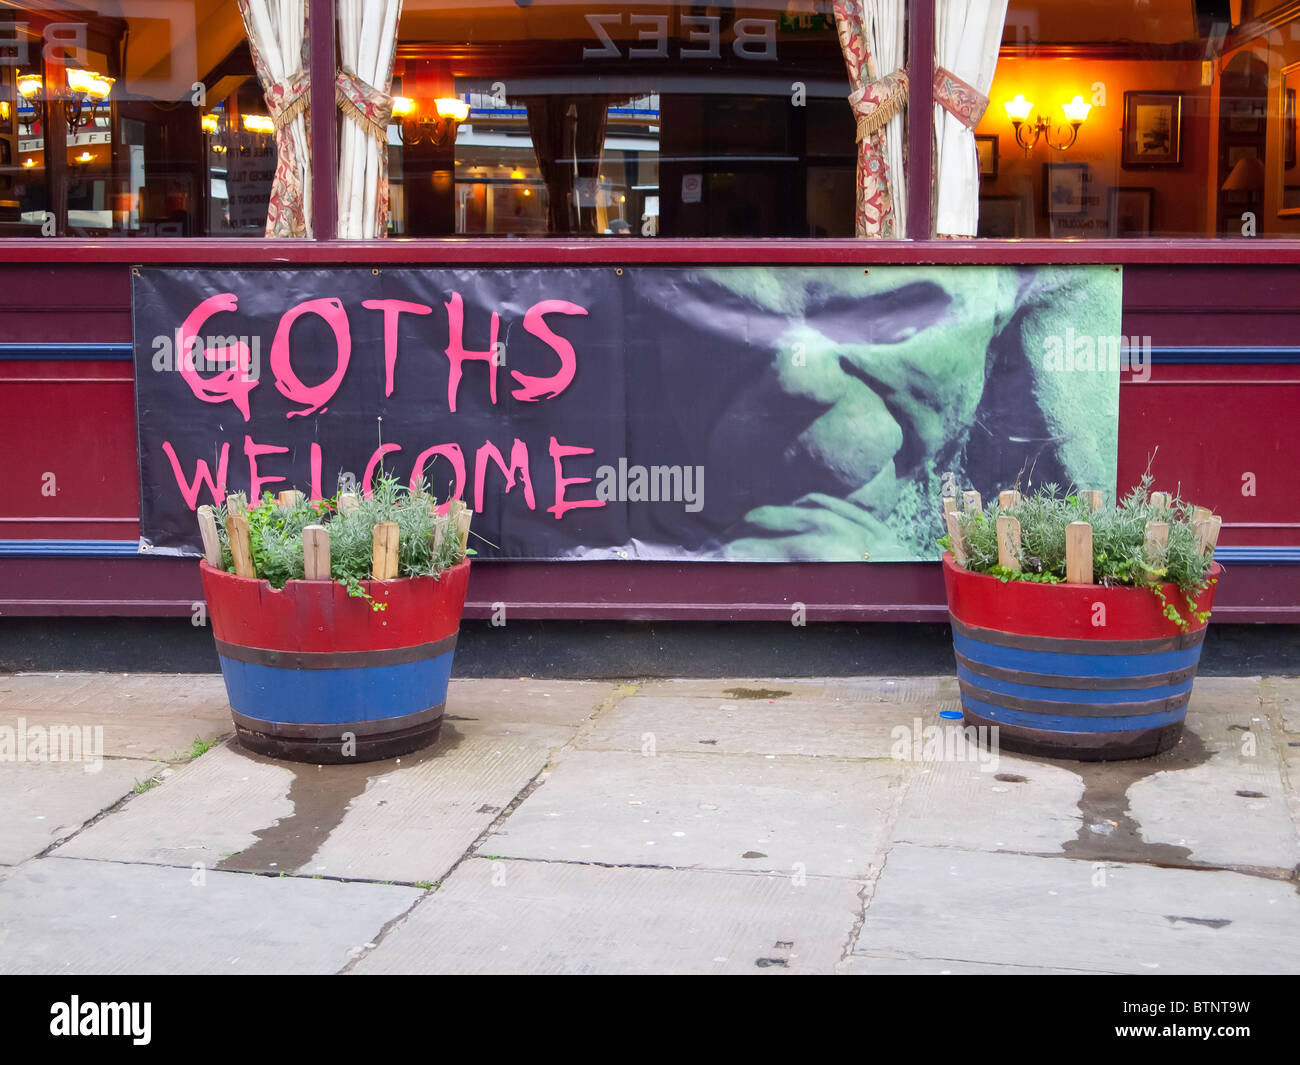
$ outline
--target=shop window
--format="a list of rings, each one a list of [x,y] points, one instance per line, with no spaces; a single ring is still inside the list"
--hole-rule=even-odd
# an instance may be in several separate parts
[[[274,133],[238,7],[234,0],[120,0],[92,5],[68,2],[5,4],[0,10],[0,235],[115,237],[264,236],[277,157]]]
[[[339,233],[343,237],[415,236],[853,237],[859,221],[859,148],[855,113],[847,98],[854,87],[836,16],[862,18],[860,5],[819,0],[755,0],[739,3],[590,4],[566,0],[489,0],[471,5],[454,0],[405,0],[393,56],[365,54],[363,19],[382,24],[384,2],[371,11],[339,5],[340,65],[358,74],[354,110],[344,109],[340,147]],[[376,199],[376,143],[354,111],[364,111],[364,87],[382,88],[389,61],[396,105],[386,139],[390,209],[385,218]],[[904,4],[887,6],[892,68],[903,65]],[[903,114],[897,109],[892,177],[901,199]],[[898,219],[900,237],[902,215],[877,180],[871,210]]]
[[[990,104],[974,132],[979,159],[978,235],[986,237],[1092,238],[1293,237],[1300,234],[1300,170],[1296,165],[1295,93],[1300,69],[1300,21],[1282,5],[1235,0],[1097,0],[1084,6],[1059,0],[1009,0],[989,96]]]

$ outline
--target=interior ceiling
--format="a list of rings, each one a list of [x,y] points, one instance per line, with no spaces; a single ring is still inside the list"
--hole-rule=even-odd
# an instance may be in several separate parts
[[[1081,43],[1138,42],[1156,44],[1179,43],[1198,39],[1194,0],[1085,0],[1010,0],[1002,43],[1011,44],[1027,40],[1042,43]]]

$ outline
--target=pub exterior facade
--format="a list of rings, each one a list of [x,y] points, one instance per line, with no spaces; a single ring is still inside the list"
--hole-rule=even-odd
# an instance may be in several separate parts
[[[468,501],[480,537],[465,616],[622,621],[943,621],[948,617],[936,543],[944,484],[983,491],[1048,482],[1120,493],[1150,469],[1156,487],[1211,506],[1224,520],[1215,557],[1229,569],[1215,604],[1215,622],[1300,623],[1300,344],[1300,170],[1296,150],[1300,7],[1261,0],[1157,0],[1071,5],[1058,0],[775,0],[719,4],[482,0],[56,0],[0,10],[0,429],[7,478],[0,514],[0,616],[187,617],[201,598],[193,510],[232,491],[366,489],[382,471]]]

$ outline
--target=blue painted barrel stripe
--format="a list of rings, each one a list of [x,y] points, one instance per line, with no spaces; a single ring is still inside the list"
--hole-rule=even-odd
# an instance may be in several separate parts
[[[1141,676],[1170,671],[1194,665],[1199,661],[1201,644],[1183,650],[1131,656],[1072,654],[1023,650],[986,643],[953,632],[954,645],[962,654],[976,662],[999,667],[1036,673],[1078,677],[1094,676],[1111,677]]]
[[[959,665],[957,669],[958,678],[992,693],[1015,697],[1094,706],[1124,703],[1142,703],[1165,699],[1189,692],[1193,686],[1193,678],[1177,684],[1150,688],[1098,690],[1094,689],[1060,688],[1048,685],[1040,686],[1016,683],[976,674]]]
[[[1081,717],[1032,714],[992,705],[962,694],[963,705],[980,716],[1001,724],[1018,726],[1045,734],[1046,739],[1052,734],[1070,733],[1136,732],[1177,723],[1185,719],[1186,706],[1164,713],[1126,717]]]
[[[454,651],[438,657],[398,665],[324,671],[285,669],[250,664],[223,657],[219,658],[232,709],[248,717],[264,721],[300,724],[338,724],[362,721],[379,721],[417,713],[445,702]]]

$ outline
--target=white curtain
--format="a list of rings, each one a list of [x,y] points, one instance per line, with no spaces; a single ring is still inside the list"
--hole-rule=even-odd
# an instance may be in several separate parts
[[[905,0],[864,0],[865,18],[869,50],[876,59],[878,76],[885,77],[903,70],[905,58]],[[894,236],[900,239],[906,237],[907,204],[904,165],[905,131],[905,110],[900,110],[886,124],[885,153],[889,188],[894,210]]]
[[[312,197],[310,142],[310,76],[306,55],[308,48],[308,0],[239,0],[238,4],[250,42],[254,63],[275,130],[277,168],[270,198],[266,231],[268,237],[312,237],[311,201]]]
[[[338,177],[338,237],[349,239],[370,239],[386,236],[389,200],[387,128],[392,115],[391,86],[402,0],[338,0],[338,29],[342,68],[338,75],[336,96],[344,115],[340,133],[340,153]]]
[[[977,151],[973,130],[988,103],[987,96],[993,80],[1007,7],[1007,0],[936,0],[936,100],[942,96],[940,85],[946,82],[950,106],[935,105],[936,152],[935,163],[936,182],[935,233],[942,237],[973,237],[977,232],[979,184]]]

